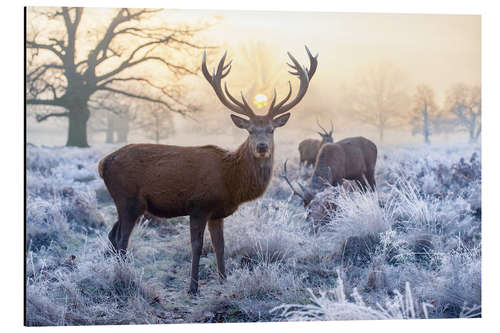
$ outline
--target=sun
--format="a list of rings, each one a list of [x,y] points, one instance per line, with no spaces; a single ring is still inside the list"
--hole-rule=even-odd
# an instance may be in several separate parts
[[[253,100],[253,104],[259,109],[260,109],[266,106],[268,101],[267,96],[263,94],[259,93],[260,94],[256,94]]]

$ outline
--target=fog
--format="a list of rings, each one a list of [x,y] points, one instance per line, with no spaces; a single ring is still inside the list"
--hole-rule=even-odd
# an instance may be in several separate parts
[[[289,139],[300,137],[315,137],[316,119],[328,126],[328,120],[334,120],[336,137],[364,135],[377,141],[377,130],[371,126],[351,117],[350,112],[344,105],[346,91],[350,90],[371,67],[383,64],[389,64],[401,72],[402,81],[395,84],[411,98],[417,84],[426,84],[435,91],[436,102],[441,106],[445,101],[446,91],[455,84],[481,85],[481,17],[476,15],[380,14],[229,11],[190,11],[176,10],[163,12],[159,19],[190,23],[207,20],[215,24],[198,35],[205,45],[215,45],[220,47],[209,52],[208,67],[214,67],[224,51],[228,49],[233,65],[227,80],[231,92],[243,91],[247,93],[253,87],[270,98],[274,87],[278,88],[278,96],[286,96],[288,80],[292,81],[296,93],[299,80],[287,73],[287,51],[291,52],[304,65],[309,66],[303,45],[308,45],[313,54],[319,53],[319,65],[305,98],[292,112],[292,119],[280,132],[280,136]],[[192,114],[198,121],[173,115],[177,135],[167,138],[164,142],[180,144],[203,144],[208,134],[234,137],[237,142],[245,134],[233,126],[229,117],[230,112],[222,107],[207,82],[200,76],[181,80],[186,89],[185,100],[198,103],[200,112]],[[27,129],[28,141],[37,144],[64,145],[67,125],[65,119],[53,119],[39,124],[30,116]],[[397,126],[388,128],[385,137],[385,143],[410,143],[423,141],[419,136],[412,136],[407,124],[402,122]],[[250,45],[249,52],[258,50],[265,68],[276,70],[270,77],[277,85],[267,86],[256,81],[269,78],[260,72],[252,56],[245,56],[241,50]],[[453,132],[435,138],[434,142],[467,141],[466,134]],[[99,17],[94,25],[105,20],[107,10],[89,8],[84,15]],[[146,141],[145,135],[132,130],[128,142]],[[90,132],[89,143],[104,142],[104,134]],[[193,60],[201,63],[201,54]]]

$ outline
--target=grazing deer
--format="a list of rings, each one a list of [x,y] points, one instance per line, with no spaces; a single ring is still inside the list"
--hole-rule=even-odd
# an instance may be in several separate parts
[[[313,224],[316,223],[326,215],[324,210],[335,209],[334,204],[330,203],[326,206],[316,200],[316,194],[322,191],[328,185],[336,186],[342,184],[344,180],[353,180],[357,182],[364,191],[371,190],[375,190],[376,183],[374,175],[377,156],[377,147],[373,142],[363,137],[353,137],[344,139],[336,143],[325,144],[320,149],[313,174],[311,180],[310,188],[308,189],[300,184],[301,192],[295,190],[287,176],[286,161],[284,165],[284,173],[282,176],[291,188],[294,194],[298,195],[303,201],[304,206],[310,210],[312,216]]]
[[[217,267],[220,278],[225,280],[223,219],[235,212],[240,204],[258,198],[265,192],[272,175],[274,148],[273,134],[274,129],[285,125],[290,117],[289,111],[302,100],[317,67],[317,55],[313,56],[306,46],[310,64],[309,70],[303,66],[288,52],[292,64],[290,73],[299,78],[300,84],[297,96],[289,101],[292,94],[292,87],[290,81],[288,95],[280,102],[276,102],[276,89],[268,111],[266,115],[256,115],[241,93],[241,102],[229,93],[226,83],[222,88],[222,81],[230,72],[231,62],[225,64],[226,52],[211,75],[206,66],[206,53],[204,53],[202,63],[202,73],[215,92],[221,103],[233,112],[246,116],[248,120],[231,114],[231,119],[236,126],[250,132],[247,138],[234,153],[212,145],[196,147],[188,147],[154,144],[134,144],[128,145],[108,155],[99,162],[98,169],[117,207],[118,219],[109,233],[109,240],[118,253],[126,253],[130,235],[138,219],[146,212],[156,216],[168,218],[189,215],[192,254],[191,277],[189,292],[194,295],[198,290],[199,261],[203,245],[203,235],[207,223],[216,257]]]
[[[318,126],[322,129],[323,133],[321,132],[316,132],[321,136],[322,140],[311,139],[307,139],[300,142],[298,148],[300,156],[300,165],[313,166],[315,165],[317,155],[322,145],[329,143],[333,143],[333,124],[330,120],[331,127],[330,131],[326,131],[320,124],[317,120]]]

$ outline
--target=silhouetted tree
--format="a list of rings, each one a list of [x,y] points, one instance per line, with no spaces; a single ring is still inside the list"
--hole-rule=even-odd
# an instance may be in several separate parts
[[[175,129],[173,121],[171,112],[160,105],[152,105],[142,112],[137,122],[138,124],[138,129],[142,131],[146,136],[148,138],[154,140],[155,143],[159,143],[163,140],[175,134]]]
[[[139,9],[116,9],[113,15],[102,28],[95,28],[96,17],[89,15],[84,16],[84,8],[29,8],[27,19],[28,24],[26,45],[27,49],[27,104],[58,107],[64,111],[49,109],[35,116],[39,122],[54,117],[67,117],[69,122],[66,146],[87,147],[87,122],[90,116],[88,102],[97,91],[109,92],[120,96],[138,99],[159,104],[173,112],[185,113],[187,109],[179,100],[179,96],[171,93],[168,79],[176,81],[184,75],[194,74],[198,71],[200,50],[204,48],[195,37],[197,33],[209,26],[205,23],[190,25],[166,22],[166,16],[160,19],[156,17],[163,10]],[[152,79],[161,72],[164,79]],[[160,66],[152,67],[152,63]]]
[[[132,103],[128,100],[114,98],[110,92],[105,94],[95,94],[100,95],[98,99],[94,97],[89,102],[89,108],[92,116],[89,120],[88,126],[90,131],[95,132],[105,132],[105,143],[123,143],[127,142],[129,132],[132,127],[130,123],[136,119],[136,113],[132,112]]]
[[[419,133],[424,136],[424,140],[426,144],[430,144],[430,136],[438,131],[439,127],[435,126],[438,120],[439,110],[435,102],[434,91],[428,85],[421,84],[416,87],[416,91],[413,97],[413,107],[410,119],[410,123],[412,126],[412,135]]]
[[[481,115],[482,111],[481,102],[481,86],[470,86],[463,84],[455,84],[448,92],[446,100],[447,109],[456,117],[457,124],[469,132],[469,142],[476,142],[481,133]]]

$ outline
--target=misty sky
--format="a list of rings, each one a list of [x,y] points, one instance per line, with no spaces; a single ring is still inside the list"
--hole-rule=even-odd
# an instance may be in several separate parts
[[[290,50],[300,58],[304,59],[303,44],[307,44],[313,51],[320,53],[320,65],[317,76],[323,80],[339,82],[352,79],[361,68],[380,62],[390,62],[398,66],[407,73],[411,82],[415,84],[425,83],[436,89],[439,99],[450,85],[459,82],[471,84],[481,84],[481,18],[476,15],[430,15],[408,14],[369,14],[281,12],[242,12],[222,12],[224,20],[210,32],[214,39],[233,45],[237,45],[250,39],[264,41],[279,47],[284,60],[286,60],[286,50]]]
[[[405,79],[403,83],[411,96],[417,84],[425,83],[436,91],[437,102],[441,104],[449,87],[460,82],[472,85],[481,85],[481,17],[477,15],[382,14],[317,13],[295,12],[215,11],[166,10],[159,19],[186,22],[196,22],[201,19],[218,17],[220,22],[201,34],[208,44],[221,45],[220,56],[225,48],[230,50],[230,57],[234,60],[232,72],[227,79],[229,86],[250,60],[240,57],[237,50],[250,41],[262,42],[276,50],[276,62],[283,65],[280,71],[283,78],[277,91],[281,97],[286,92],[287,82],[290,78],[285,63],[288,59],[285,51],[290,51],[304,64],[308,65],[303,45],[308,45],[313,53],[320,53],[318,69],[310,88],[299,109],[320,105],[328,108],[335,103],[334,96],[338,95],[340,86],[354,82],[365,68],[382,63],[391,63],[403,71]],[[85,15],[94,16],[96,20],[91,20],[90,26],[105,22],[112,11],[94,8],[86,10]],[[36,124],[30,119],[28,130],[35,132],[51,126],[51,122]],[[193,88],[207,94],[213,94],[208,85],[195,81]],[[238,89],[245,89],[247,79],[249,88],[254,78],[246,73],[243,82],[238,81]],[[302,128],[314,126],[314,117],[310,123]],[[213,65],[218,59],[214,57],[209,60]],[[297,79],[291,79],[296,88]],[[214,97],[211,102],[218,103]],[[229,117],[225,117],[229,126]],[[64,129],[60,135],[66,135]]]

